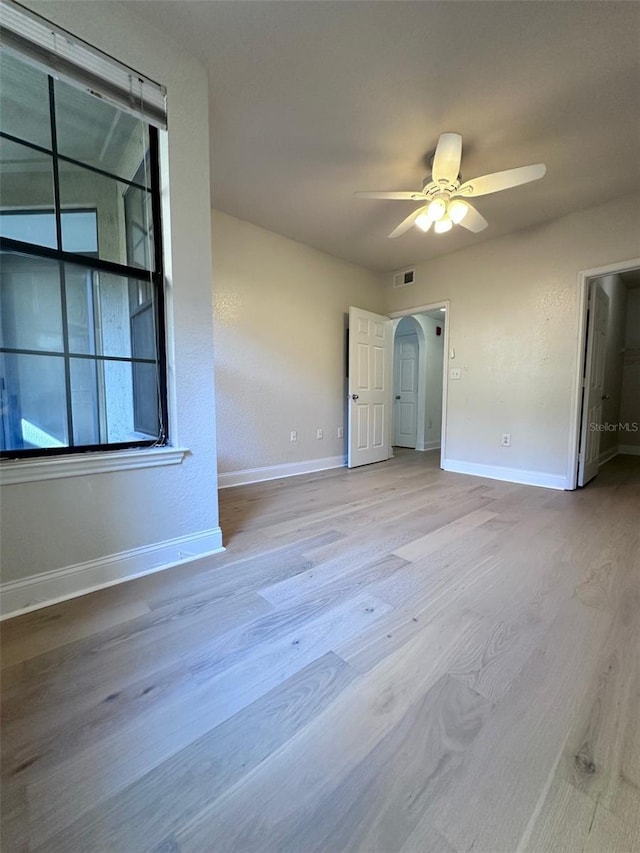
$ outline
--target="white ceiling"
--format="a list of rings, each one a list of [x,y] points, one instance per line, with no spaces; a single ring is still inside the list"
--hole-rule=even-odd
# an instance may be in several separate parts
[[[212,110],[212,203],[217,209],[374,270],[393,270],[517,230],[539,226],[551,219],[640,189],[640,4],[636,2],[531,2],[449,2],[325,2],[321,0],[192,2],[188,0],[128,0],[140,13],[208,63]],[[548,165],[547,176],[536,183],[478,199],[476,206],[489,222],[489,228],[477,236],[458,228],[446,235],[422,234],[415,229],[393,241],[387,235],[415,206],[412,202],[360,200],[352,195],[357,190],[418,189],[429,170],[425,161],[444,130],[463,134],[462,178],[542,161]]]

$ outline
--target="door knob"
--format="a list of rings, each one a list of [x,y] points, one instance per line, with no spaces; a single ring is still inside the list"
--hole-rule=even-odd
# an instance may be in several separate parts
[[[401,398],[401,396],[400,395],[396,395],[395,398],[396,400],[400,400]]]
[[[359,395],[357,394],[353,394],[351,399],[355,401],[359,399]]]

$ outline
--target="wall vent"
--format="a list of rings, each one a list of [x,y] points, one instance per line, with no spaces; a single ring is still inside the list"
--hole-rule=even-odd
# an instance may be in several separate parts
[[[393,288],[399,288],[409,286],[415,283],[415,269],[407,269],[395,273],[393,279]]]

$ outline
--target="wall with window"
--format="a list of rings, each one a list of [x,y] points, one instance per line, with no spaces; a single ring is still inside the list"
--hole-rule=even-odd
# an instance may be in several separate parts
[[[206,70],[159,31],[143,15],[119,4],[52,2],[26,2],[27,7],[168,87],[169,137],[161,141],[161,165],[170,182],[163,190],[163,220],[168,314],[168,365],[171,444],[189,449],[181,464],[46,479],[4,486],[2,497],[2,542],[3,584],[54,570],[79,567],[113,554],[130,554],[134,574],[139,553],[162,552],[162,560],[179,560],[179,551],[196,554],[201,542],[207,551],[219,540],[214,399],[209,174],[208,85]],[[113,253],[123,252],[123,194],[108,201],[73,183],[73,200],[97,208],[101,215],[112,219],[106,233],[113,235]],[[117,334],[120,295],[106,289],[104,314],[111,317],[113,335]],[[193,540],[192,546],[161,551],[162,544]],[[131,157],[129,163],[116,164],[113,168],[134,168],[140,157]]]

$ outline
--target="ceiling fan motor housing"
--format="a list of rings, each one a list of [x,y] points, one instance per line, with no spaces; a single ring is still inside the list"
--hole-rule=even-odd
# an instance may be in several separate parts
[[[457,191],[460,185],[460,180],[459,178],[454,182],[447,181],[446,179],[442,179],[438,182],[434,181],[430,175],[424,178],[422,186],[422,192],[430,198],[433,198],[440,194],[445,198],[448,198]]]
[[[436,233],[444,233],[460,223],[466,230],[477,233],[488,227],[487,221],[467,199],[508,189],[542,178],[546,172],[546,166],[542,163],[510,169],[486,175],[461,183],[460,169],[462,154],[462,135],[454,132],[445,132],[440,135],[431,163],[432,173],[423,180],[421,192],[393,191],[372,191],[357,193],[360,197],[418,201],[422,205],[412,212],[389,234],[390,238],[398,237],[414,225],[426,232],[433,226]]]

